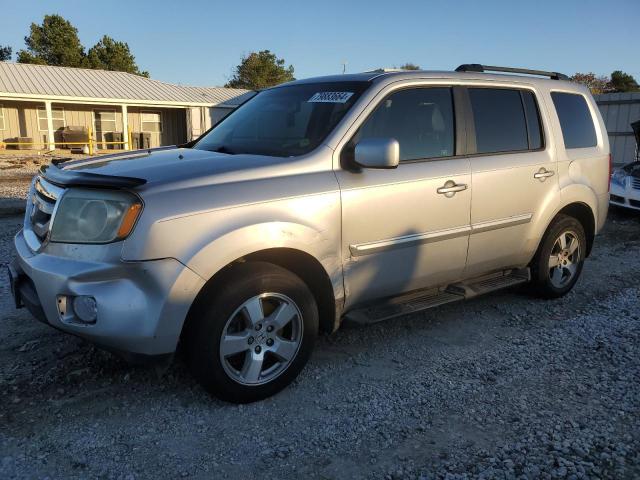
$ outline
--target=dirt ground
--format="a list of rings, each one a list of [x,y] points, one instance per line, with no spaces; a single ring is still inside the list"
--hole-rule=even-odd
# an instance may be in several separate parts
[[[481,478],[640,478],[640,215],[612,210],[605,230],[598,239],[576,288],[562,300],[540,301],[519,290],[503,292],[366,327],[344,328],[331,336],[321,338],[309,365],[296,382],[276,397],[257,403],[238,407],[212,399],[194,382],[180,358],[161,376],[153,367],[132,367],[112,355],[33,320],[25,310],[13,310],[5,276],[0,287],[0,478],[280,478],[382,478],[386,479]],[[22,220],[17,216],[0,219],[0,263],[4,266],[12,256],[11,241]]]

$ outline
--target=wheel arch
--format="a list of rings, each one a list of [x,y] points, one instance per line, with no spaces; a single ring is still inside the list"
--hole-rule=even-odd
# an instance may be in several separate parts
[[[596,221],[592,206],[583,201],[574,201],[557,208],[548,218],[543,230],[538,234],[534,252],[530,259],[534,259],[541,246],[546,234],[557,217],[562,214],[576,218],[584,227],[587,244],[586,249],[586,257],[590,254],[594,241],[596,230]]]
[[[596,223],[595,216],[590,206],[583,202],[574,202],[565,206],[560,210],[557,213],[554,217],[554,219],[560,214],[571,216],[580,222],[584,228],[587,244],[586,253],[585,257],[588,257],[591,251],[595,237]]]
[[[291,272],[301,278],[309,288],[315,299],[318,307],[320,331],[330,333],[337,328],[341,310],[341,305],[334,293],[334,288],[329,274],[320,261],[310,254],[298,249],[287,247],[273,247],[252,252],[235,259],[222,267],[207,280],[198,293],[192,303],[182,328],[181,337],[188,331],[190,322],[200,302],[214,292],[217,286],[225,282],[232,273],[236,265],[249,262],[267,262],[281,267]]]
[[[337,327],[340,313],[335,297],[331,279],[322,264],[314,257],[306,252],[291,248],[270,248],[246,255],[239,261],[263,261],[277,265],[290,271],[302,279],[308,286],[315,298],[318,307],[320,331],[329,333],[334,331]]]

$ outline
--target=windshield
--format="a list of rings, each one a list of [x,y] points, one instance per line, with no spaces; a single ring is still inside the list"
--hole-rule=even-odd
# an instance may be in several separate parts
[[[333,82],[329,83],[300,84],[264,90],[226,117],[207,134],[195,144],[194,148],[232,154],[245,153],[285,157],[301,155],[312,151],[322,142],[344,116],[360,95],[370,84],[366,82]]]

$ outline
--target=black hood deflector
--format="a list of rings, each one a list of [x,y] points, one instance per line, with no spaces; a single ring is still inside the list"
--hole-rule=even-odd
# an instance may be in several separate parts
[[[48,181],[56,185],[63,187],[81,186],[86,187],[128,188],[132,188],[137,187],[146,183],[145,179],[130,177],[106,175],[73,170],[65,170],[57,166],[63,162],[57,162],[40,168],[40,175]]]

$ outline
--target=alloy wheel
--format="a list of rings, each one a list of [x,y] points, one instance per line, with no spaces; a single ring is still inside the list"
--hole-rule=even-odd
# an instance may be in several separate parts
[[[246,300],[231,316],[226,323],[220,341],[220,359],[227,375],[238,383],[246,385],[260,385],[271,381],[283,373],[294,359],[301,345],[303,330],[302,316],[300,310],[293,300],[284,295],[276,293],[264,293]]]
[[[552,285],[557,288],[563,288],[573,279],[577,272],[581,257],[580,241],[578,235],[572,231],[565,231],[559,235],[552,248],[548,263],[550,280]]]

